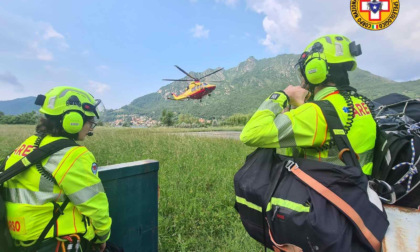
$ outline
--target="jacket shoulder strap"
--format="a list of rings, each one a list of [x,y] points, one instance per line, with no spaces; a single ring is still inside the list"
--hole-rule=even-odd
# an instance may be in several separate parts
[[[78,146],[78,145],[75,141],[68,139],[61,139],[35,149],[25,157],[24,157],[0,174],[0,185],[30,167],[30,166],[39,162],[45,158],[67,147]]]
[[[321,109],[327,122],[327,126],[330,132],[330,134],[337,146],[339,150],[339,158],[347,165],[360,167],[357,156],[354,151],[349,141],[340,119],[335,108],[330,101],[326,100],[320,101],[314,101],[313,103],[317,104]]]

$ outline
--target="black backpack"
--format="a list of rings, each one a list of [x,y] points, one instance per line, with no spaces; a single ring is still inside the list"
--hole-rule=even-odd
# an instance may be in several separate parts
[[[382,201],[389,204],[395,204],[400,206],[416,208],[420,207],[420,175],[418,172],[420,168],[420,100],[414,99],[398,94],[391,94],[374,100],[375,108],[375,118],[377,122],[377,136],[374,154],[372,177],[371,183],[381,198]]]
[[[0,166],[0,252],[12,252],[16,250],[13,240],[9,231],[9,225],[7,221],[7,215],[3,192],[3,183],[29,168],[31,166],[40,162],[45,158],[64,148],[79,145],[75,142],[68,139],[61,139],[35,149],[25,157],[20,160],[6,170],[4,170],[7,157]],[[68,203],[70,199],[66,198],[61,207],[57,207],[53,217],[44,230],[33,247],[34,251],[38,247],[44,238]],[[41,174],[51,179],[51,175],[42,169]],[[39,137],[38,145],[42,139]]]
[[[378,198],[374,205],[368,197],[368,179],[363,173],[341,124],[334,107],[327,101],[316,102],[321,108],[327,120],[331,135],[342,154],[341,158],[347,166],[341,166],[313,160],[289,157],[277,154],[275,149],[265,149],[259,148],[248,156],[244,165],[234,176],[234,183],[236,198],[235,207],[240,215],[244,227],[251,236],[265,246],[276,251],[353,251],[357,252],[370,251],[379,251],[389,223]]]

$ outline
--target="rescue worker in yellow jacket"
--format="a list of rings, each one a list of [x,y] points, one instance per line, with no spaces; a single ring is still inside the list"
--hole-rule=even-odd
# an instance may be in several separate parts
[[[88,240],[96,244],[100,251],[104,251],[107,241],[110,236],[111,221],[107,197],[97,173],[98,166],[92,153],[84,145],[65,148],[46,158],[41,163],[43,171],[39,171],[35,165],[6,182],[4,186],[6,201],[7,217],[11,234],[21,251],[29,251],[53,216],[54,207],[63,203],[67,196],[70,201],[57,221],[45,237],[40,251],[56,251],[58,237],[70,237],[77,239],[81,238],[86,251]],[[44,114],[36,128],[37,134],[28,138],[11,154],[5,166],[5,170],[32,151],[36,142],[41,147],[49,143],[66,138],[79,141],[84,140],[87,135],[92,135],[95,124],[95,117],[99,118],[98,111],[99,100],[95,100],[92,95],[80,89],[64,86],[51,89],[45,96],[39,95],[35,104],[41,105],[40,112]]]
[[[371,112],[371,102],[365,97],[357,93],[356,89],[350,87],[348,72],[357,68],[355,57],[361,55],[361,47],[342,35],[326,35],[315,40],[309,44],[299,58],[296,68],[301,78],[301,86],[289,86],[282,91],[275,92],[264,101],[243,129],[240,137],[241,141],[250,146],[269,148],[280,148],[282,154],[297,156],[342,165],[338,155],[338,151],[332,142],[325,118],[319,106],[306,100],[329,100],[337,111],[349,140],[354,150],[358,154],[360,164],[364,173],[370,175],[372,171],[373,152],[376,136],[376,124]],[[289,105],[293,108],[289,112]]]

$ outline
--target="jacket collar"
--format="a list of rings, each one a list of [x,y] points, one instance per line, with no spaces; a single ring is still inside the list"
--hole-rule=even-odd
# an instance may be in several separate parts
[[[336,87],[326,87],[324,88],[317,93],[314,98],[315,101],[320,100],[321,100],[330,94],[338,90]]]

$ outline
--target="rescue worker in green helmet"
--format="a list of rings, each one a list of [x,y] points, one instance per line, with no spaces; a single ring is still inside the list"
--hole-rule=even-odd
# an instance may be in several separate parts
[[[101,251],[105,250],[107,240],[110,236],[111,221],[107,197],[97,173],[97,166],[94,155],[85,147],[77,145],[65,148],[42,160],[41,165],[42,171],[35,165],[6,182],[4,186],[8,223],[19,223],[19,228],[9,228],[12,237],[19,251],[31,251],[36,241],[52,218],[55,207],[62,205],[66,197],[70,200],[64,210],[47,234],[38,251],[58,251],[63,237],[79,240],[83,246],[83,251],[89,251],[93,245]],[[101,100],[95,100],[92,95],[80,89],[67,86],[60,86],[52,89],[44,95],[39,95],[35,103],[41,106],[40,112],[44,114],[36,128],[36,134],[25,140],[9,157],[4,168],[6,169],[31,152],[35,146],[42,146],[61,139],[70,139],[76,141],[83,141],[87,135],[92,135],[95,124],[95,117],[99,119],[98,110]]]
[[[356,69],[357,65],[355,57],[361,55],[361,48],[345,36],[333,34],[321,37],[315,40],[307,46],[297,62],[296,67],[301,79],[301,86],[288,86],[284,90],[275,92],[264,101],[243,129],[240,137],[241,141],[250,146],[269,148],[281,148],[280,152],[285,155],[302,157],[342,165],[337,148],[333,146],[325,118],[319,106],[306,101],[311,100],[329,100],[336,109],[352,147],[359,157],[359,162],[365,174],[370,175],[372,171],[373,152],[376,136],[376,125],[370,108],[372,103],[365,97],[357,93],[356,89],[350,87],[348,72]],[[289,111],[289,106],[293,108]]]

